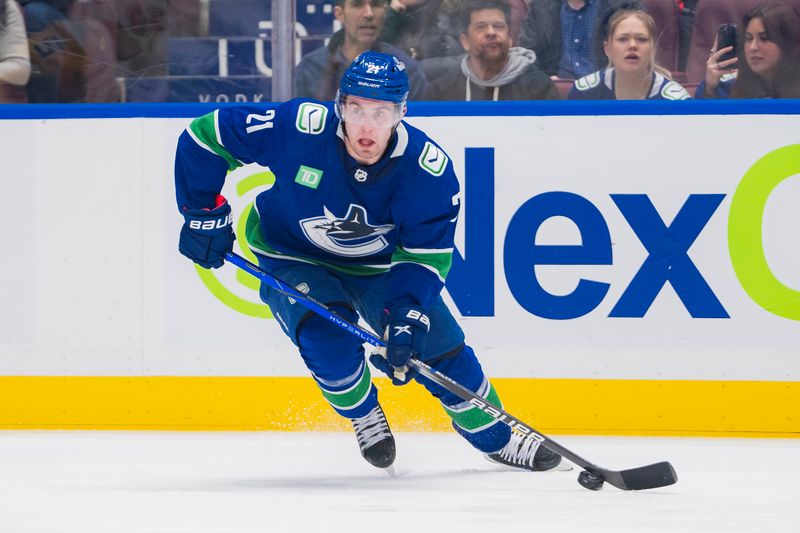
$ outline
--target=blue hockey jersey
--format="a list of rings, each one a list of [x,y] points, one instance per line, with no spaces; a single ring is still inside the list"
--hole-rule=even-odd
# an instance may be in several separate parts
[[[228,171],[252,162],[269,167],[276,177],[273,186],[257,195],[254,212],[247,224],[247,242],[253,251],[263,257],[284,261],[312,262],[349,275],[392,274],[387,306],[410,305],[426,308],[440,292],[451,264],[455,226],[460,205],[458,182],[448,155],[421,131],[401,121],[382,159],[370,166],[359,165],[345,150],[342,126],[329,103],[297,98],[270,110],[255,106],[225,107],[194,120],[179,138],[175,164],[176,197],[179,209],[213,207]]]
[[[616,99],[615,86],[615,74],[613,66],[576,80],[568,95],[568,99],[581,100],[611,100]],[[651,85],[645,100],[680,100],[692,98],[685,88],[678,83],[668,79],[658,72],[653,72]]]

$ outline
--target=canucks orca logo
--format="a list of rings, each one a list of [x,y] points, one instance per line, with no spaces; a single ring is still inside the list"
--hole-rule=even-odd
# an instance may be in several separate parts
[[[337,218],[324,206],[324,216],[304,219],[300,221],[301,228],[308,239],[318,247],[334,254],[349,257],[361,257],[377,253],[387,246],[389,242],[382,236],[394,229],[394,225],[373,226],[369,224],[366,210],[362,206],[351,204],[344,218]]]

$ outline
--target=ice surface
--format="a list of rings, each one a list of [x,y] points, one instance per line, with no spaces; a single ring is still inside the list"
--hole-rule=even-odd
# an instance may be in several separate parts
[[[176,532],[229,533],[314,531],[319,532],[476,532],[520,530],[558,532],[686,532],[797,531],[800,500],[800,440],[665,438],[555,437],[561,443],[601,466],[618,470],[669,459],[675,467],[680,480],[674,486],[642,492],[624,492],[607,485],[601,492],[590,492],[576,483],[578,471],[543,473],[513,472],[489,463],[454,434],[397,434],[398,456],[394,478],[362,461],[352,433],[182,433],[160,432],[28,432],[0,431],[0,531],[4,533],[124,533]]]

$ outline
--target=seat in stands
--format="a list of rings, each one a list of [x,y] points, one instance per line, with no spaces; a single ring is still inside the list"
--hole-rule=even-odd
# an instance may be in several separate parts
[[[69,20],[64,23],[80,44],[85,57],[83,64],[83,74],[85,86],[84,102],[119,102],[121,95],[116,81],[117,71],[117,61],[115,44],[107,26],[98,20],[90,18],[85,19]]]
[[[678,6],[675,0],[642,0],[647,11],[655,20],[657,31],[657,53],[656,60],[663,67],[671,71],[677,70],[678,60],[679,26],[679,11]]]
[[[269,37],[270,22],[272,18],[271,11],[272,2],[268,0],[209,0],[208,36],[228,37],[261,36],[265,34]],[[298,0],[295,11],[297,35],[301,37],[310,36],[318,36],[329,37],[333,32],[334,25],[333,6],[333,0]]]
[[[120,78],[125,102],[212,102],[216,103],[239,102],[262,102],[269,101],[271,97],[271,79],[263,76],[157,76],[153,77]]]
[[[169,75],[199,76],[259,75],[272,77],[271,62],[271,40],[251,37],[174,37],[167,41],[167,59]],[[297,39],[300,49],[295,51],[304,54],[324,44],[322,38]]]

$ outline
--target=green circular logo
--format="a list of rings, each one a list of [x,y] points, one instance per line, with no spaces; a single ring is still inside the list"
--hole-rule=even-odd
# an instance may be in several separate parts
[[[243,298],[227,287],[214,271],[195,265],[196,270],[202,282],[214,296],[227,306],[245,315],[257,318],[273,318],[270,308],[260,300],[259,293],[260,281],[254,277],[240,269],[236,270],[236,282],[247,288],[254,291],[254,300]],[[274,175],[270,172],[260,172],[241,179],[236,186],[236,194],[238,198],[243,198],[246,194],[255,189],[271,186],[274,182]],[[257,263],[257,259],[247,244],[245,227],[247,219],[253,206],[253,201],[249,201],[237,217],[236,235],[242,255],[252,262]]]
[[[793,320],[800,320],[800,291],[788,287],[775,277],[770,268],[764,251],[763,234],[763,215],[769,195],[784,180],[800,173],[800,144],[784,147],[770,152],[757,161],[748,171],[739,184],[732,199],[728,224],[728,239],[730,255],[733,267],[741,285],[750,297],[760,306],[772,314]]]

